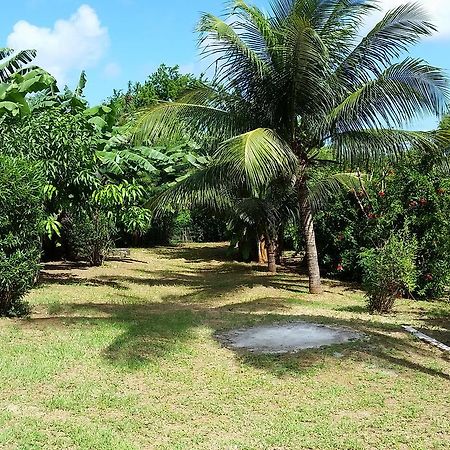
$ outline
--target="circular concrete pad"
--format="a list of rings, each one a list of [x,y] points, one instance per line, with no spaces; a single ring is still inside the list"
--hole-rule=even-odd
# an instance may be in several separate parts
[[[293,322],[289,323],[265,325],[245,329],[233,330],[218,335],[218,339],[223,342],[226,346],[236,349],[244,349],[256,353],[275,354],[290,353],[305,349],[318,348],[325,346],[350,342],[355,340],[362,339],[363,335],[347,329],[305,322]]]

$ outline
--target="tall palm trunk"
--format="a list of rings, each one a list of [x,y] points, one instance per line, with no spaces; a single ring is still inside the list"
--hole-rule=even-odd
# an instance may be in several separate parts
[[[308,194],[306,185],[304,181],[301,181],[298,186],[298,190],[301,216],[306,248],[306,254],[309,279],[309,292],[312,294],[320,294],[322,290],[320,272],[316,242],[313,217],[311,206],[308,199]]]
[[[266,244],[266,240],[264,236],[259,237],[258,246],[258,262],[261,264],[266,264],[268,261],[267,248]]]
[[[276,260],[276,248],[275,241],[267,234],[265,237],[266,246],[267,252],[267,257],[268,271],[271,273],[276,273],[277,271]]]

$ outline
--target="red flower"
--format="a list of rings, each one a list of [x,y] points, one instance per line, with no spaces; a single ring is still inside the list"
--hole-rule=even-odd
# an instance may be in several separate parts
[[[426,198],[421,198],[419,201],[420,205],[423,206],[427,205],[428,201]]]
[[[336,268],[337,271],[340,272],[344,271],[344,268],[342,264],[338,264]]]
[[[369,219],[375,219],[376,218],[375,214],[371,213],[369,213],[368,216]]]
[[[433,275],[429,273],[427,273],[424,277],[426,281],[432,281],[433,279]]]
[[[379,194],[380,197],[383,198],[387,195],[386,194],[384,191],[380,191]]]

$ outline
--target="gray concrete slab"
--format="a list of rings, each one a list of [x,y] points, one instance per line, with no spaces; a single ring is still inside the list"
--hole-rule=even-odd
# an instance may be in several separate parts
[[[363,339],[363,335],[355,331],[343,328],[299,321],[293,322],[264,325],[243,329],[233,330],[218,334],[217,337],[228,348],[247,350],[254,353],[273,354],[293,353],[305,349],[320,348],[324,346],[347,343],[356,340]]]

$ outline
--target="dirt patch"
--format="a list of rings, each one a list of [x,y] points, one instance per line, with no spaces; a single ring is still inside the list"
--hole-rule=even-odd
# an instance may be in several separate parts
[[[229,348],[246,350],[256,353],[274,354],[293,353],[304,349],[319,348],[332,345],[347,343],[353,341],[362,339],[363,335],[352,330],[338,327],[333,327],[319,324],[304,322],[291,322],[293,323],[274,324],[266,325],[243,329],[233,330],[215,335],[219,341]]]

